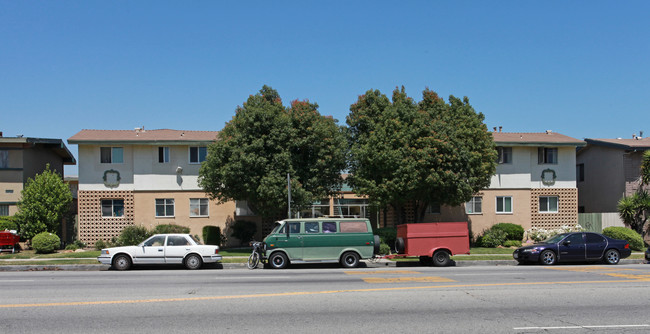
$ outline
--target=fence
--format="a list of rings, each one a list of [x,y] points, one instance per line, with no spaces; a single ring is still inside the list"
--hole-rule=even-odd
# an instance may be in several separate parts
[[[601,233],[603,229],[608,227],[615,226],[625,226],[623,222],[620,218],[618,213],[614,212],[615,213],[578,213],[578,223],[584,228],[588,231],[593,232]]]

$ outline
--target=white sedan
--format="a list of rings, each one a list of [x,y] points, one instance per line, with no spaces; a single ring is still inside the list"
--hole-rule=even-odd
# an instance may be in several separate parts
[[[220,247],[212,245],[204,245],[192,235],[188,234],[156,234],[136,246],[128,246],[107,248],[101,250],[101,255],[97,258],[100,263],[109,265],[118,270],[129,270],[133,264],[182,264],[188,269],[198,269],[205,263],[214,263],[221,260],[222,256],[218,254]]]

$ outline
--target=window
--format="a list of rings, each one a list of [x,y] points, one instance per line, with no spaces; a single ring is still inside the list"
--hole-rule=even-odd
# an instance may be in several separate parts
[[[169,163],[170,149],[169,147],[158,147],[158,162],[161,163]]]
[[[332,233],[337,232],[337,229],[336,222],[323,222],[322,225],[323,233]]]
[[[577,165],[576,166],[576,177],[577,181],[582,182],[584,181],[584,164],[579,164]]]
[[[606,243],[606,240],[600,235],[593,233],[586,233],[586,243],[591,244],[595,244]]]
[[[291,234],[295,234],[300,233],[300,225],[302,225],[298,222],[292,222],[290,223],[289,224],[290,232]]]
[[[362,222],[352,222],[348,221],[346,222],[340,222],[340,229],[342,233],[357,233],[368,232],[368,228],[366,222],[360,221]]]
[[[175,236],[171,235],[167,237],[167,246],[185,246],[190,245],[190,243],[185,236]]]
[[[120,199],[107,199],[101,201],[102,209],[102,217],[124,217],[124,200]]]
[[[476,196],[477,197],[473,197],[470,201],[466,203],[465,207],[467,215],[468,214],[478,214],[482,213],[482,197]]]
[[[7,150],[0,150],[0,168],[8,168],[9,166],[9,151]]]
[[[558,211],[558,197],[556,196],[540,196],[539,199],[539,212],[542,213],[557,213]]]
[[[123,148],[121,147],[101,147],[100,149],[101,163],[123,163]]]
[[[311,234],[315,233],[319,233],[319,226],[318,222],[305,222],[305,233],[309,233]]]
[[[431,214],[440,214],[441,212],[441,208],[440,203],[435,203],[435,202],[429,204],[426,210],[426,213]]]
[[[512,213],[512,197],[510,196],[497,196],[496,199],[496,212],[499,213]]]
[[[157,199],[155,200],[156,212],[156,217],[174,217],[174,199]]]
[[[190,160],[189,162],[193,164],[197,164],[202,162],[206,160],[207,152],[207,147],[190,147],[189,150],[190,156]]]
[[[512,148],[510,147],[497,147],[498,157],[497,163],[501,164],[507,164],[512,163]]]
[[[330,199],[324,199],[319,201],[314,202],[311,207],[301,211],[300,214],[301,217],[309,218],[310,217],[315,218],[330,215]]]
[[[564,242],[568,242],[572,245],[577,245],[584,244],[583,234],[581,233],[575,233],[577,234],[572,234],[567,237],[562,241]]]
[[[161,236],[156,236],[149,239],[145,241],[144,246],[151,247],[156,247],[163,246],[165,243],[165,236],[163,235],[159,235]]]
[[[237,216],[255,216],[254,212],[251,210],[247,203],[247,201],[235,201],[236,205],[236,211],[235,211]]]
[[[0,205],[0,216],[9,216],[9,205]]]
[[[209,215],[208,208],[208,199],[206,198],[198,198],[194,199],[190,199],[190,217],[204,217]]]
[[[540,148],[542,147],[538,148],[538,164],[557,164],[558,162],[558,152],[557,148]]]
[[[367,218],[368,216],[367,210],[368,204],[368,200],[364,199],[335,199],[333,208],[335,216],[345,216],[363,218]]]

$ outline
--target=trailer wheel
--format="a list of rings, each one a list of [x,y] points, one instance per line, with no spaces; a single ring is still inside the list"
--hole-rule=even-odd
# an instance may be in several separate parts
[[[405,243],[403,239],[404,238],[397,238],[395,242],[396,253],[401,254],[405,253]]]
[[[450,262],[450,255],[447,251],[443,250],[437,250],[433,255],[433,265],[437,267],[441,267],[448,266]]]
[[[381,241],[379,236],[378,235],[374,235],[374,240],[373,255],[375,255],[379,254]]]

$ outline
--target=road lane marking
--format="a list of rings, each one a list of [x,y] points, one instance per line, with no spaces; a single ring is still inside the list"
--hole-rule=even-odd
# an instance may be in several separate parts
[[[367,283],[409,283],[413,282],[424,283],[437,283],[452,282],[456,282],[456,281],[448,278],[431,276],[427,277],[428,276],[421,276],[417,277],[395,277],[391,278],[375,277],[366,277],[362,279]]]
[[[386,275],[407,274],[421,274],[423,273],[415,271],[407,270],[398,270],[390,271],[382,270],[378,271],[377,270],[373,271],[344,271],[345,274],[352,275]]]
[[[297,296],[327,294],[375,292],[418,290],[433,289],[456,288],[494,287],[501,286],[530,286],[588,284],[617,283],[635,283],[639,280],[601,280],[599,281],[572,281],[550,282],[524,282],[502,283],[462,284],[433,285],[429,286],[399,287],[375,288],[317,291],[290,292],[280,293],[256,294],[221,296],[189,297],[181,298],[165,298],[130,300],[109,300],[105,301],[73,302],[41,303],[19,304],[8,304],[0,305],[0,309],[5,308],[49,307],[64,306],[79,306],[98,305],[151,303],[162,302],[200,301],[259,298],[291,296]]]
[[[544,327],[516,327],[512,329],[514,330],[553,330],[576,329],[600,329],[623,328],[635,328],[650,327],[650,324],[640,324],[638,325],[594,325],[572,326],[566,326]]]
[[[644,281],[650,281],[650,275],[637,275],[631,274],[611,273],[605,273],[601,275],[605,275],[615,277],[626,278],[631,280]]]

